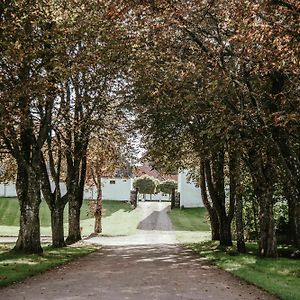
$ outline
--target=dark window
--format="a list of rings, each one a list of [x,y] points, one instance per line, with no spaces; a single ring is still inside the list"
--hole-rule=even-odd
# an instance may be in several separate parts
[[[114,180],[110,180],[110,184],[115,184],[117,182]]]

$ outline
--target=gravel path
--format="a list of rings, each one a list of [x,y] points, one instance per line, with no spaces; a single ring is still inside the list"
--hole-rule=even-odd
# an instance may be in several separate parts
[[[45,299],[68,300],[88,299],[113,300],[147,300],[204,299],[248,300],[261,299],[269,300],[276,299],[255,287],[240,281],[229,274],[211,265],[204,259],[195,254],[190,250],[177,245],[165,245],[163,246],[105,246],[97,252],[89,255],[67,265],[26,280],[26,281],[1,290],[0,299],[11,300],[41,300]]]
[[[171,223],[166,213],[169,208],[165,203],[141,203],[143,214],[137,234],[127,237],[105,238],[101,237],[91,238],[85,242],[105,245],[100,250],[66,265],[5,288],[0,290],[0,299],[11,300],[46,300],[50,299],[63,300],[91,299],[110,300],[151,300],[198,299],[205,300],[210,299],[251,300],[260,299],[271,300],[276,298],[253,286],[239,280],[228,273],[213,266],[205,259],[200,257],[182,246],[177,244]]]
[[[102,237],[102,236],[90,238],[85,240],[86,243],[98,244],[103,245],[113,246],[130,245],[148,245],[171,244],[177,244],[176,236],[174,231],[172,229],[172,225],[167,213],[171,206],[167,203],[155,202],[140,202],[139,206],[142,210],[142,214],[140,223],[138,225],[138,229],[136,234],[127,236],[113,237]]]

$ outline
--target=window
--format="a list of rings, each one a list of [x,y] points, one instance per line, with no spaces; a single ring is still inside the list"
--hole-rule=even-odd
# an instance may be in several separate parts
[[[116,181],[114,180],[110,180],[110,184],[116,184]]]

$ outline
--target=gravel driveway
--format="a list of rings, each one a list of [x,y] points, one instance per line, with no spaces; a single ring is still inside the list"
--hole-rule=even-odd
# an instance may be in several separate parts
[[[159,202],[140,202],[138,206],[142,209],[141,220],[137,227],[138,229],[136,234],[131,235],[127,236],[113,237],[102,237],[102,236],[90,238],[85,240],[85,242],[95,244],[114,246],[127,245],[149,245],[170,244],[174,244],[178,243],[175,233],[172,229],[172,224],[166,212],[170,209],[169,203]]]
[[[261,299],[270,300],[275,298],[263,291],[253,286],[239,280],[228,273],[217,268],[209,263],[206,259],[202,258],[180,245],[176,244],[176,240],[171,223],[166,213],[168,206],[163,203],[141,203],[143,214],[137,234],[128,237],[106,238],[91,238],[85,242],[103,244],[100,250],[68,264],[5,288],[0,290],[0,299],[11,300],[41,300],[45,299],[68,300],[86,299],[113,300],[170,300],[179,299],[248,300]]]

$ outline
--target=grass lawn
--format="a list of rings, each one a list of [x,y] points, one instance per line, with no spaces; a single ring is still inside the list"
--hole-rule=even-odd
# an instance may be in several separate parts
[[[130,204],[114,201],[104,201],[104,218],[102,219],[102,223],[103,231],[101,235],[108,236],[118,236],[134,234],[136,231],[139,223],[141,212],[140,208],[132,209]],[[83,234],[88,235],[93,232],[94,228],[94,219],[87,219],[81,221],[81,225],[83,229]],[[112,211],[112,206],[114,208]]]
[[[103,234],[112,235],[127,235],[135,232],[138,223],[139,211],[138,209],[132,210],[131,205],[125,202],[115,201],[104,201],[103,202],[104,213],[103,224]],[[19,229],[19,206],[17,198],[0,198],[0,235],[5,236],[17,236]],[[89,209],[88,200],[84,200],[81,210],[81,226],[83,229],[82,234],[87,236],[93,232],[94,220],[92,216],[88,214]],[[47,236],[51,235],[51,230],[50,226],[51,222],[49,209],[45,201],[42,201],[40,209],[41,235],[45,235]],[[68,223],[68,206],[66,206],[64,212],[65,234],[67,234]]]
[[[96,248],[91,246],[66,247],[66,248],[55,249],[48,247],[44,247],[44,253],[41,255],[16,254],[9,252],[12,246],[13,245],[0,245],[0,286],[5,286],[14,282],[22,280],[27,277],[32,276],[38,274],[62,264],[64,264],[77,258],[83,256],[96,250]]]
[[[19,204],[17,198],[0,198],[0,225],[7,226],[19,226],[19,218],[20,214],[19,209]],[[42,201],[40,207],[40,221],[42,227],[47,227],[51,225],[50,211],[45,201]],[[87,214],[88,210],[88,201],[84,201],[82,207],[81,219],[85,219],[90,218]],[[68,222],[68,205],[66,205],[64,212],[64,222]]]
[[[169,211],[169,216],[172,222],[173,226],[176,231],[209,231],[210,227],[209,223],[206,218],[206,209],[202,207],[200,208],[176,208]]]
[[[201,242],[203,243],[189,245],[192,249],[201,255],[206,257],[213,261],[217,266],[247,281],[260,287],[284,300],[293,300],[300,299],[300,260],[281,257],[277,259],[263,258],[259,258],[256,256],[257,252],[257,245],[253,244],[247,244],[248,252],[247,254],[237,254],[234,248],[230,248],[226,251],[222,251],[217,248],[217,242]],[[279,249],[279,251],[283,251],[285,249]]]
[[[173,227],[176,232],[176,238],[180,241],[184,243],[190,243],[204,241],[209,240],[211,236],[210,231],[210,227],[209,223],[207,219],[206,208],[182,208],[184,209],[175,208],[168,213],[173,225]]]

